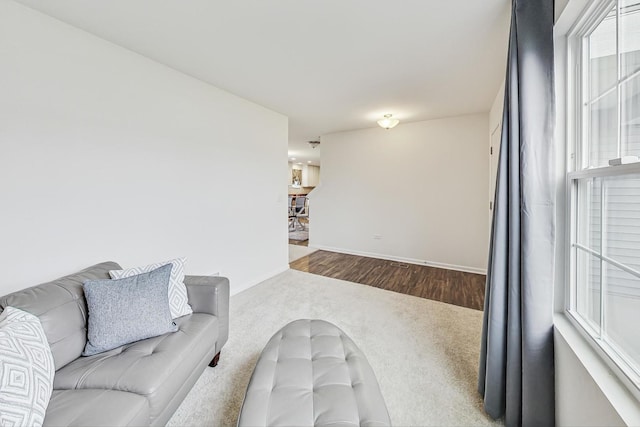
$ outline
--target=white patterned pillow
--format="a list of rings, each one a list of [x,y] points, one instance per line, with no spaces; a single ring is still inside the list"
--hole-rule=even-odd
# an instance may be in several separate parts
[[[192,309],[188,302],[188,297],[186,287],[184,284],[184,270],[185,258],[180,258],[169,261],[151,264],[146,266],[133,268],[122,270],[111,270],[109,273],[112,279],[119,279],[149,272],[167,264],[173,264],[169,281],[169,288],[168,293],[170,309],[172,319],[187,315],[192,313]]]
[[[7,307],[0,315],[0,426],[42,426],[49,401],[52,393],[55,371],[54,360],[45,333],[39,320],[36,316],[13,307]]]

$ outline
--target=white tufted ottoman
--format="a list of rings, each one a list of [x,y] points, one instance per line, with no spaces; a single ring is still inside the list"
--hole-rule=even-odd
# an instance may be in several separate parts
[[[238,423],[240,427],[269,426],[391,426],[387,409],[374,373],[363,353],[345,333],[334,325],[326,321],[301,319],[291,322],[279,331],[270,339],[258,360],[246,392]]]

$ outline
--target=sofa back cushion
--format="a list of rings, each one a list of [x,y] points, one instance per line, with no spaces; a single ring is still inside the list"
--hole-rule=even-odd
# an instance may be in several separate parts
[[[116,262],[105,262],[85,269],[77,273],[7,295],[0,298],[0,310],[8,306],[19,308],[38,317],[46,334],[54,359],[56,371],[81,356],[87,341],[87,306],[83,291],[83,282],[87,280],[110,279],[108,271],[121,268]]]

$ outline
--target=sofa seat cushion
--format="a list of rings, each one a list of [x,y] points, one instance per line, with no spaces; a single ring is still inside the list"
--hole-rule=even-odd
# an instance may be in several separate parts
[[[202,366],[201,361],[207,357],[212,357],[218,334],[218,317],[202,313],[195,313],[175,320],[179,331],[129,344],[106,352],[87,357],[81,357],[58,371],[54,381],[54,389],[109,389],[135,393],[145,397],[149,400],[150,416],[152,422],[174,397],[176,391],[188,379],[195,367]]]
[[[49,403],[43,426],[134,426],[147,425],[149,421],[149,407],[147,399],[141,396],[126,392],[107,390],[55,390]]]

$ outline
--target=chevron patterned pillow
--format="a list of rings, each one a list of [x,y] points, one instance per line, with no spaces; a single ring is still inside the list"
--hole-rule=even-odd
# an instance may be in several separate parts
[[[187,290],[184,284],[184,270],[185,258],[179,258],[168,261],[156,263],[141,267],[132,268],[123,270],[113,270],[109,271],[111,279],[120,279],[149,272],[167,264],[173,265],[170,277],[168,295],[171,314],[172,319],[187,315],[192,313],[192,309],[188,302]]]
[[[49,401],[52,393],[55,370],[53,357],[45,334],[39,319],[31,314],[13,307],[6,307],[0,316],[0,426],[42,426]]]

